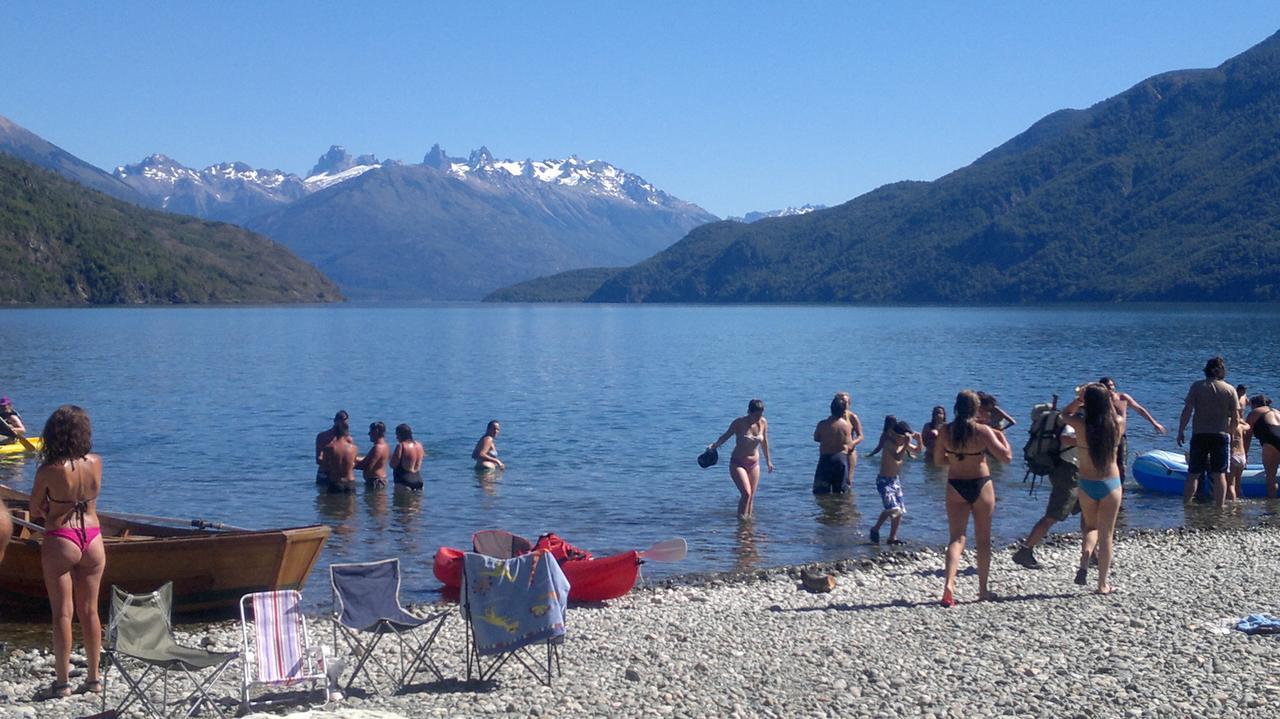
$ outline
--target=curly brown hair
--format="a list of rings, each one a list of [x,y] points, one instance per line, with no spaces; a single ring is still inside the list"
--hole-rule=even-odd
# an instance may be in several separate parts
[[[41,435],[43,440],[42,459],[44,464],[51,464],[69,460],[80,459],[92,451],[92,431],[90,417],[81,407],[73,405],[62,405],[52,413],[46,422]]]

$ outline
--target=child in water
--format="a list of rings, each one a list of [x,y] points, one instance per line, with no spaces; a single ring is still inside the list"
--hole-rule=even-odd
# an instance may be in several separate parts
[[[880,529],[887,520],[891,520],[891,531],[888,541],[889,545],[904,544],[898,537],[898,532],[905,509],[902,490],[899,477],[903,463],[908,456],[914,456],[922,447],[920,435],[912,431],[908,423],[896,420],[890,428],[886,421],[886,429],[876,450],[882,451],[881,463],[876,485],[884,508],[877,521],[870,531],[870,541],[878,544],[880,540]]]

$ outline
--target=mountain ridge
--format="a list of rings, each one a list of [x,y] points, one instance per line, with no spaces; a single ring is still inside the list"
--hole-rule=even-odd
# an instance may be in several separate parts
[[[1280,300],[1280,198],[1280,144],[1271,141],[1280,131],[1280,33],[1276,34],[1215,68],[1160,73],[1086,109],[1055,111],[965,166],[932,181],[891,183],[830,209],[748,225],[720,222],[699,227],[668,249],[611,277],[590,297],[590,301],[783,302],[963,302]]]
[[[146,209],[108,196],[50,170],[0,152],[0,302],[15,304],[149,304],[327,302],[342,299],[336,287],[321,273],[271,241],[235,226]]]

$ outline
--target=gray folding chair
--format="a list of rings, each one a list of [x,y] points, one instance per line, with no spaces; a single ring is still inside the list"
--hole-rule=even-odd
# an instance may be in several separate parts
[[[533,544],[527,539],[511,533],[505,530],[493,529],[477,531],[473,535],[473,550],[477,553],[497,558],[506,559],[529,553],[533,548]]]
[[[502,559],[475,553],[466,553],[464,557],[460,609],[466,625],[466,657],[468,682],[475,676],[481,681],[489,681],[513,658],[543,684],[550,687],[554,671],[560,674],[559,647],[563,641],[569,584],[558,563],[550,554],[540,551],[508,559]],[[537,656],[531,648],[540,644],[545,646],[545,660]]]
[[[400,566],[398,558],[366,563],[331,564],[330,569],[333,600],[334,649],[340,635],[357,660],[345,688],[347,692],[361,673],[365,674],[375,692],[382,693],[369,668],[374,668],[390,681],[393,692],[403,688],[421,671],[429,670],[440,682],[444,675],[429,654],[450,610],[439,611],[426,617],[418,617],[406,611],[399,602]],[[393,636],[398,644],[398,668],[394,671],[386,663],[378,661],[373,652],[385,636]],[[422,634],[427,626],[431,631]]]
[[[171,623],[172,583],[167,583],[150,594],[132,595],[117,587],[112,588],[111,612],[102,653],[103,683],[102,704],[106,707],[106,680],[111,667],[116,667],[129,689],[114,711],[119,715],[135,704],[154,719],[176,716],[191,717],[203,706],[210,706],[221,716],[226,716],[216,702],[209,696],[208,691],[239,653],[235,652],[215,652],[178,645],[173,637]],[[169,700],[169,675],[177,673],[193,687],[190,692],[171,704]],[[158,701],[151,691],[156,683],[162,683],[162,693]]]

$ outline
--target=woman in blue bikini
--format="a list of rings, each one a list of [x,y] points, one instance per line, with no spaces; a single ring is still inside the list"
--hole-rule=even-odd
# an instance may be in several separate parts
[[[1075,582],[1082,585],[1087,582],[1088,561],[1096,546],[1098,563],[1097,594],[1111,594],[1115,588],[1107,582],[1113,553],[1114,530],[1123,495],[1116,449],[1125,430],[1125,417],[1116,413],[1109,389],[1100,383],[1091,383],[1082,387],[1077,396],[1063,411],[1063,418],[1076,432],[1079,475],[1077,494],[1084,522],[1081,561]],[[1078,414],[1083,406],[1083,415]]]

